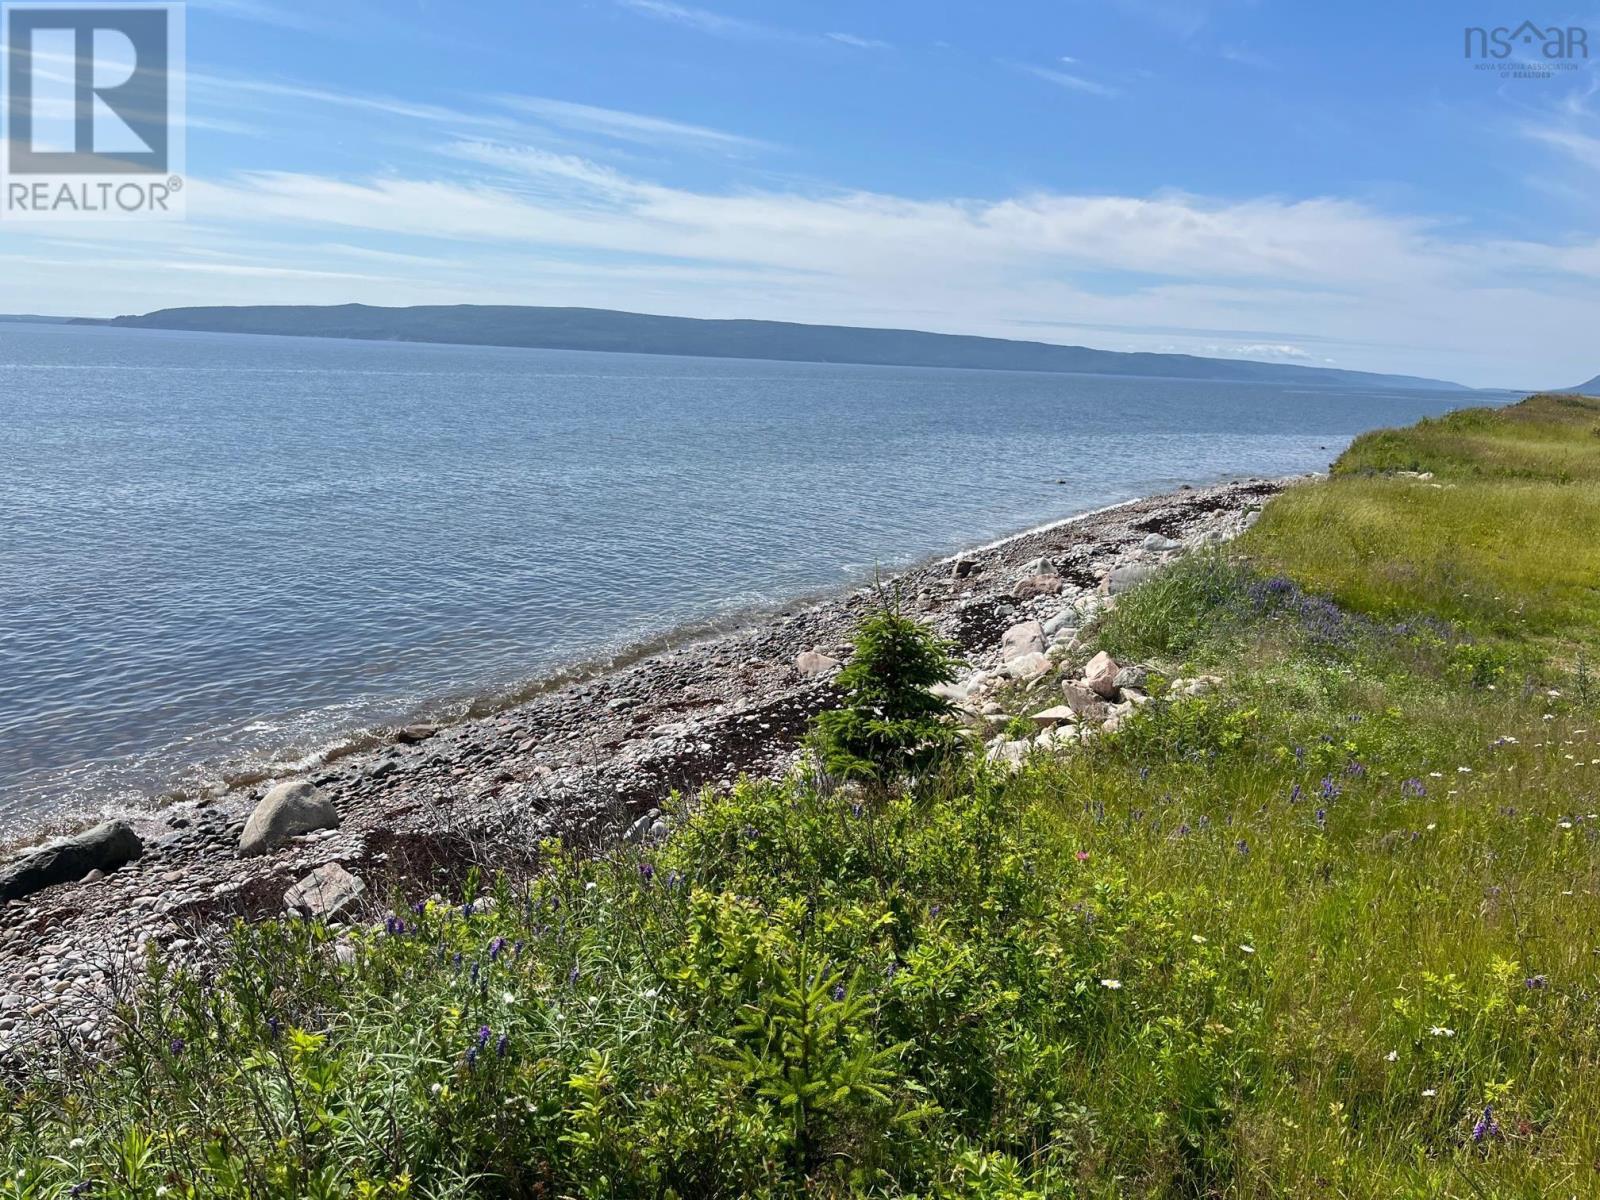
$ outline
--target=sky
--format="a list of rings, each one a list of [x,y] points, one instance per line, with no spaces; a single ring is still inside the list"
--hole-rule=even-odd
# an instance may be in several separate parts
[[[892,0],[767,3],[731,0],[189,0],[187,16],[187,218],[184,222],[0,224],[0,312],[106,316],[195,303],[535,304],[906,328],[1399,372],[1509,388],[1574,385],[1600,370],[1600,7],[1444,1],[1315,5],[1299,0]],[[1505,78],[1464,56],[1466,24],[1517,26],[1524,20],[1589,29],[1595,52],[1544,78]]]

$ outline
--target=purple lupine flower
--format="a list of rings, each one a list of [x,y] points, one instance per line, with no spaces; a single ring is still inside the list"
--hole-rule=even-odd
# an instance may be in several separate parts
[[[668,888],[676,888],[682,881],[682,877],[679,871],[675,869],[669,872],[665,879],[665,883]]]
[[[1240,839],[1235,844],[1236,850],[1239,854],[1244,855],[1248,854],[1249,848],[1246,839]]]
[[[846,990],[843,984],[840,983],[835,985],[831,992],[832,998],[835,1002],[840,1002],[844,1000],[846,994]]]
[[[942,904],[935,903],[930,906],[929,913],[930,918],[937,919],[942,911]]]
[[[1147,781],[1151,772],[1150,768],[1147,766],[1141,766],[1139,773],[1139,777],[1141,782]]]
[[[458,951],[454,953],[452,960],[452,965],[457,968],[461,966],[463,959],[462,953]]]
[[[508,1033],[502,1033],[496,1044],[496,1054],[497,1058],[504,1059],[509,1051],[510,1041]]]
[[[485,1024],[480,1026],[477,1037],[477,1045],[480,1047],[484,1046],[492,1036],[492,1031],[489,1025]]]
[[[417,900],[412,906],[412,911],[418,915],[424,915],[426,908],[426,902],[422,900]]]
[[[525,946],[524,940],[518,939],[513,946],[513,958],[520,958]]]
[[[1182,837],[1187,836],[1190,832],[1190,825],[1186,822],[1182,822],[1175,830],[1175,836]]]
[[[488,949],[489,958],[491,962],[497,961],[498,957],[505,947],[507,943],[507,938],[497,936],[490,943]]]
[[[1341,795],[1341,789],[1331,776],[1324,776],[1319,786],[1319,794],[1326,802],[1335,800]]]
[[[1500,1128],[1492,1113],[1492,1105],[1486,1105],[1482,1115],[1473,1127],[1471,1135],[1474,1143],[1480,1143],[1487,1138],[1499,1137]]]
[[[269,1016],[267,1020],[267,1024],[271,1038],[275,1041],[281,1032],[281,1024],[279,1020],[276,1016]]]
[[[575,986],[578,981],[580,973],[579,967],[575,962],[568,974],[568,980],[569,986]]]
[[[1540,990],[1545,989],[1548,985],[1548,977],[1543,974],[1539,974],[1526,978],[1525,985],[1528,989],[1535,990]]]
[[[1358,779],[1364,777],[1366,770],[1366,766],[1357,760],[1352,760],[1347,764],[1346,773],[1350,777]]]
[[[852,816],[858,819],[862,817],[864,811],[863,806],[860,802],[853,802],[851,806]]]
[[[1296,745],[1293,749],[1293,753],[1298,765],[1304,765],[1306,753],[1304,745]]]
[[[465,1057],[466,1068],[470,1071],[475,1068],[479,1053],[479,1047],[474,1045],[467,1050]]]
[[[759,840],[760,836],[760,830],[753,826],[746,826],[743,832],[744,840],[751,841]]]
[[[886,979],[892,981],[897,973],[898,969],[898,965],[896,961],[891,961],[886,969]]]
[[[472,901],[468,901],[461,906],[461,917],[470,919],[474,915],[475,909],[475,903]]]
[[[1403,796],[1419,798],[1426,795],[1426,786],[1420,778],[1411,777],[1402,782],[1401,791]]]
[[[79,1197],[86,1193],[92,1186],[92,1181],[88,1180],[81,1180],[73,1185],[69,1190],[69,1195],[73,1197]]]
[[[1294,804],[1299,803],[1303,797],[1303,792],[1300,784],[1297,782],[1292,787],[1289,797],[1289,803]]]
[[[652,882],[655,871],[653,864],[645,862],[639,864],[638,869],[642,882],[647,885]]]
[[[1315,820],[1319,828],[1326,828],[1326,809],[1319,807],[1315,813]]]
[[[475,985],[478,982],[480,973],[480,961],[474,960],[471,965],[470,974],[470,982]]]

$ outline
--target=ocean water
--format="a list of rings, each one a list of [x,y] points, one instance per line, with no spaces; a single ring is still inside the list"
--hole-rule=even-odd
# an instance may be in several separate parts
[[[1132,378],[800,364],[0,324],[0,831],[293,767],[384,724],[487,707],[568,665],[604,657],[670,630],[860,581],[874,571],[1185,482],[1322,469],[1356,432],[1496,398],[1464,393],[1358,392]]]

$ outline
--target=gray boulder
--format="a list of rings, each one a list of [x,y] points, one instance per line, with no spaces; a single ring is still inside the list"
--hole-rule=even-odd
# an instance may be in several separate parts
[[[339,827],[340,818],[333,805],[320,790],[308,782],[300,781],[280,784],[272,788],[253,810],[239,839],[239,853],[245,856],[262,854],[278,848],[297,835],[321,829]]]
[[[795,661],[796,670],[804,677],[814,677],[830,673],[841,665],[839,660],[814,650],[805,650],[798,654]]]
[[[142,856],[143,843],[127,821],[112,820],[104,822],[81,834],[56,840],[24,852],[0,868],[0,902],[23,898],[52,885],[79,880],[96,871],[110,871]]]
[[[1130,665],[1123,667],[1115,676],[1113,682],[1116,690],[1129,689],[1143,689],[1149,678],[1149,670],[1141,665]]]
[[[1037,574],[1025,577],[1014,586],[1013,591],[1017,598],[1022,601],[1031,600],[1041,596],[1061,594],[1064,580],[1057,574]]]
[[[1045,635],[1041,624],[1036,620],[1028,620],[1010,627],[1002,637],[1000,658],[1003,663],[1030,654],[1042,654],[1046,648]]]
[[[337,862],[331,862],[317,868],[286,891],[283,896],[286,910],[308,917],[333,921],[354,911],[366,894],[366,885]]]
[[[1152,532],[1143,540],[1143,548],[1147,551],[1162,553],[1181,549],[1182,543],[1156,532]]]
[[[1113,568],[1105,578],[1105,589],[1108,595],[1116,596],[1129,590],[1153,576],[1156,570],[1153,565],[1144,563],[1132,563]]]
[[[1095,722],[1104,720],[1110,713],[1110,705],[1086,686],[1076,681],[1063,681],[1062,688],[1068,707],[1083,721]]]

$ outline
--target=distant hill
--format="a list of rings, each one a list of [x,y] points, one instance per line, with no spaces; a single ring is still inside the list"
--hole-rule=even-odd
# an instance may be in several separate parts
[[[1600,374],[1586,382],[1567,389],[1560,389],[1564,393],[1570,393],[1600,396]]]
[[[139,328],[444,343],[512,347],[836,363],[1085,373],[1367,388],[1464,389],[1458,384],[1415,377],[1174,354],[1126,353],[1047,343],[902,330],[813,325],[757,320],[708,320],[579,308],[462,305],[389,308],[354,304],[339,306],[283,306],[178,308],[90,323]]]
[[[0,322],[54,324],[76,323],[75,319],[66,317],[14,314],[0,314]]]

